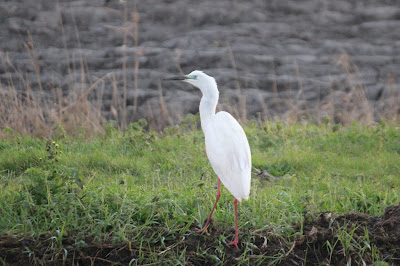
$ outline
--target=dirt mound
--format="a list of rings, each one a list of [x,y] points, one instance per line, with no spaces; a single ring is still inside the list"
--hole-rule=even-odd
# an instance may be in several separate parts
[[[293,226],[295,237],[287,237],[274,233],[273,229],[258,230],[241,233],[241,239],[248,239],[247,244],[242,243],[240,251],[224,244],[222,252],[226,254],[224,260],[227,264],[236,264],[245,258],[252,264],[266,265],[272,263],[280,265],[344,265],[349,262],[358,265],[370,265],[377,261],[384,261],[394,264],[400,263],[400,205],[387,207],[384,214],[378,217],[353,212],[348,214],[336,215],[330,212],[323,212],[314,217],[306,212],[302,223]],[[193,265],[213,264],[219,259],[217,255],[221,252],[220,236],[227,233],[223,229],[211,225],[212,235],[208,237],[195,233],[193,226],[191,231],[177,237],[178,241],[165,242],[166,247],[157,242],[152,247],[146,247],[127,242],[113,244],[111,239],[98,244],[92,237],[77,242],[75,237],[71,235],[60,240],[47,236],[42,236],[36,240],[21,236],[4,235],[0,236],[0,250],[1,258],[9,265],[25,265],[33,263],[40,263],[48,265],[57,265],[62,263],[71,264],[87,265],[91,264],[99,265],[139,263],[148,263],[146,256],[155,256],[166,261],[169,252],[176,254],[186,252],[186,263]],[[157,231],[163,232],[162,228],[154,228],[145,233],[149,238]],[[137,260],[141,257],[142,261]]]
[[[291,241],[273,233],[271,229],[251,231],[241,235],[241,239],[248,237],[254,241],[239,250],[224,245],[224,252],[229,255],[226,259],[226,263],[235,263],[247,257],[252,262],[261,262],[267,264],[274,262],[280,265],[298,265],[306,263],[310,265],[324,264],[343,265],[350,262],[360,265],[364,263],[368,265],[378,260],[383,260],[396,264],[400,262],[400,205],[387,207],[384,214],[380,217],[376,217],[358,213],[350,213],[336,216],[329,212],[322,212],[317,217],[311,217],[305,212],[303,225],[298,224],[293,227],[296,237]],[[58,264],[62,263],[86,265],[95,263],[97,265],[116,263],[128,264],[135,258],[140,257],[140,253],[152,251],[159,256],[169,251],[178,252],[186,251],[187,261],[195,265],[202,265],[206,263],[214,263],[213,256],[198,256],[198,250],[208,250],[210,254],[215,254],[216,247],[212,244],[218,242],[219,236],[225,233],[222,229],[212,226],[212,235],[208,237],[192,232],[188,233],[177,242],[168,244],[167,248],[161,247],[160,243],[156,244],[148,250],[126,242],[114,244],[109,240],[98,244],[91,237],[77,243],[74,236],[65,237],[57,244],[56,239],[44,235],[37,240],[22,236],[0,235],[0,254],[7,264],[24,265],[31,263]],[[251,255],[243,256],[244,249],[251,250]],[[148,232],[149,236],[153,234],[153,230]],[[299,235],[302,229],[303,234]]]
[[[400,263],[400,205],[387,207],[384,214],[379,217],[370,216],[366,214],[361,214],[356,212],[340,215],[335,217],[331,212],[323,212],[317,217],[309,221],[305,220],[303,227],[304,234],[297,239],[291,248],[288,258],[296,261],[296,258],[307,258],[307,263],[311,263],[315,264],[326,263],[336,265],[344,265],[348,262],[352,262],[358,265],[366,264],[371,265],[375,261],[381,259],[387,259],[395,264]],[[301,229],[297,226],[297,230]]]

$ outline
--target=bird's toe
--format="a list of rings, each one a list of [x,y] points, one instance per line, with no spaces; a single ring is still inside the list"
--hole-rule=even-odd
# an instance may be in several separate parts
[[[238,246],[238,241],[234,240],[236,241],[229,242],[228,245],[232,246],[232,245],[236,247],[238,249],[239,249]]]
[[[211,236],[210,235],[205,229],[196,229],[196,232],[199,233],[203,233],[207,236]]]

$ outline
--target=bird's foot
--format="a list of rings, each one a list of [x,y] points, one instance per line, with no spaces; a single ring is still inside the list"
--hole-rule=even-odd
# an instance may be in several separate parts
[[[205,233],[206,236],[210,236],[210,234],[206,231],[206,227],[204,228],[200,230],[201,229],[196,229],[196,232],[199,233]]]
[[[228,243],[228,245],[232,246],[232,245],[236,247],[238,249],[239,249],[238,246],[238,239],[236,239],[233,241]]]

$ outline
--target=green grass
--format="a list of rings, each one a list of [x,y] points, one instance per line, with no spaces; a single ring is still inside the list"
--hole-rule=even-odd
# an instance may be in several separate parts
[[[203,224],[215,200],[216,186],[216,177],[206,157],[202,132],[198,129],[197,122],[187,120],[177,128],[168,128],[160,133],[144,131],[140,122],[133,124],[127,132],[123,133],[108,126],[105,135],[89,139],[79,136],[73,138],[61,137],[52,141],[17,136],[0,140],[0,234],[21,234],[35,238],[45,234],[61,241],[64,236],[75,235],[75,246],[85,246],[84,237],[91,237],[96,241],[110,240],[115,243],[128,241],[146,253],[138,253],[134,263],[151,263],[164,260],[169,263],[184,263],[186,259],[185,253],[172,248],[163,253],[154,251],[154,244],[163,249],[182,241],[189,229]],[[252,123],[245,128],[251,146],[253,167],[279,177],[275,182],[253,173],[250,199],[239,204],[239,231],[252,231],[273,227],[279,237],[289,238],[294,236],[292,225],[301,221],[305,211],[315,214],[327,210],[338,213],[356,211],[373,215],[381,215],[386,206],[399,203],[400,198],[400,129],[398,125],[379,124],[372,126],[354,124],[346,128],[337,125],[291,124],[279,122]],[[233,197],[224,187],[219,204],[213,216],[214,225],[225,232],[209,246],[216,246],[213,256],[208,259],[224,262],[225,252],[217,248],[231,240],[234,224]],[[241,236],[241,247],[251,245],[251,237]],[[198,256],[211,256],[199,247]]]

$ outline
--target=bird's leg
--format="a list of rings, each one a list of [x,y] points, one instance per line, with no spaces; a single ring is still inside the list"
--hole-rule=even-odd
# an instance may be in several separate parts
[[[235,211],[235,236],[234,241],[233,241],[229,243],[228,244],[228,245],[232,245],[236,246],[237,249],[239,249],[237,243],[238,245],[238,201],[235,197],[234,201]]]
[[[217,189],[216,200],[209,216],[207,220],[205,225],[204,225],[203,229],[199,230],[196,231],[200,233],[204,232],[208,236],[210,235],[206,230],[211,220],[213,212],[216,207],[218,201],[221,195],[221,182],[219,178],[218,179],[218,184]]]

